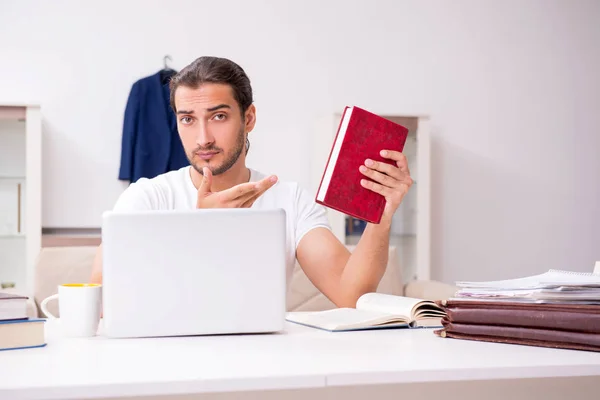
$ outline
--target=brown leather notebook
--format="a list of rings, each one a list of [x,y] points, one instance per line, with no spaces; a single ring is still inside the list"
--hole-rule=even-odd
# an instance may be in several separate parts
[[[593,333],[600,333],[600,305],[576,304],[515,303],[487,301],[469,301],[450,299],[438,302],[447,313],[447,321],[451,323],[525,327],[569,331],[573,331]]]
[[[565,331],[545,329],[488,325],[476,325],[453,323],[445,319],[441,322],[445,328],[433,331],[435,334],[441,337],[480,341],[556,348],[567,349],[593,351],[600,352],[600,334],[594,333]]]

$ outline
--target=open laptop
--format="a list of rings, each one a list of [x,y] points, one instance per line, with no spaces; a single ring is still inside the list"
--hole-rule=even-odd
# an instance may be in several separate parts
[[[285,267],[286,219],[284,210],[230,209],[213,209],[207,210],[171,211],[107,212],[103,214],[102,238],[103,246],[103,330],[107,337],[139,337],[276,332],[282,330],[285,320],[286,276]]]

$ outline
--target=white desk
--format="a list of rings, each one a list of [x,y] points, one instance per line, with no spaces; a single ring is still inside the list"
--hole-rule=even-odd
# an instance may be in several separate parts
[[[0,352],[0,399],[68,399],[113,398],[132,396],[172,396],[177,399],[206,398],[265,399],[327,398],[362,399],[372,397],[396,399],[407,396],[450,398],[517,398],[519,394],[549,398],[600,398],[600,353],[552,349],[445,339],[435,336],[431,330],[395,330],[331,333],[291,324],[281,334],[140,339],[110,339],[100,336],[88,339],[67,339],[61,337],[57,324],[48,322],[46,328],[48,344],[45,348]]]

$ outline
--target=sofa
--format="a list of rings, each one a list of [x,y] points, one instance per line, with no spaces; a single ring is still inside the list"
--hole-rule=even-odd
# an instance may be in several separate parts
[[[59,247],[43,247],[36,261],[33,297],[28,300],[28,316],[33,317],[45,317],[40,309],[41,302],[47,297],[56,293],[60,284],[65,283],[81,283],[90,281],[92,263],[96,252],[97,246],[61,246]],[[451,297],[456,290],[454,286],[434,281],[413,281],[404,283],[396,247],[389,247],[389,253],[388,264],[384,275],[378,287],[377,292],[433,300]],[[287,297],[287,311],[313,311],[330,309],[336,306],[318,290],[306,276],[300,266],[296,265],[294,270]],[[59,316],[58,301],[48,302],[48,309],[54,316]],[[353,250],[354,246],[348,246],[349,250]]]

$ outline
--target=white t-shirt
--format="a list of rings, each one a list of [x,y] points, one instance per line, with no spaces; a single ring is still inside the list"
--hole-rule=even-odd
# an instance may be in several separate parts
[[[266,209],[281,208],[286,211],[286,271],[289,282],[296,260],[296,249],[303,236],[312,229],[319,227],[331,229],[324,207],[316,203],[312,197],[296,183],[279,181],[264,193],[253,203],[252,208]],[[197,190],[192,181],[190,173],[190,165],[180,169],[162,174],[151,179],[141,178],[130,185],[119,197],[114,207],[114,211],[161,210],[191,210],[196,208]],[[250,181],[257,182],[266,176],[256,170],[250,169],[251,174]]]

